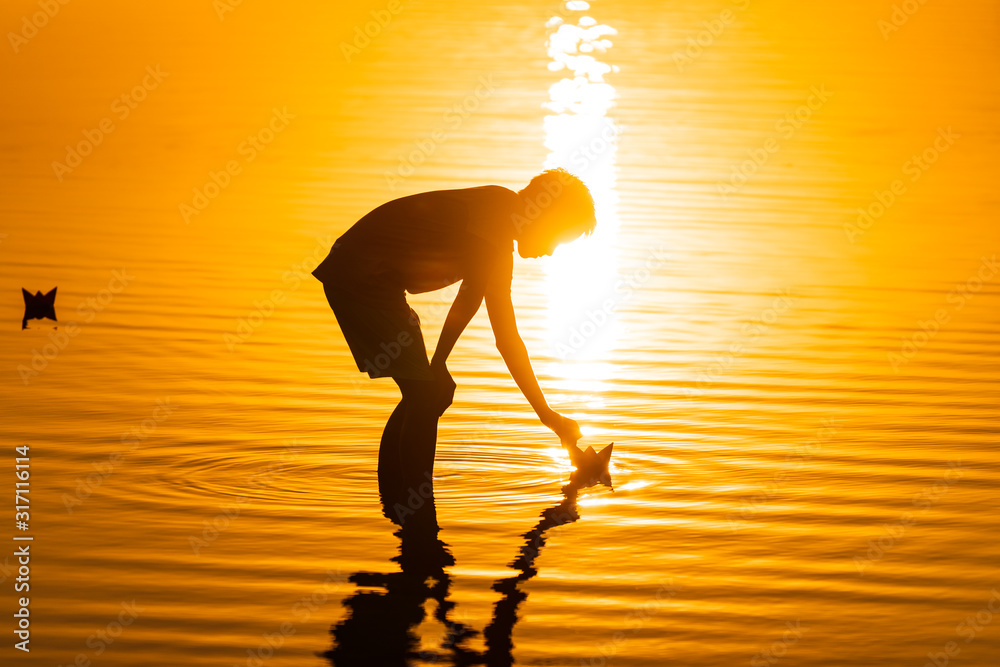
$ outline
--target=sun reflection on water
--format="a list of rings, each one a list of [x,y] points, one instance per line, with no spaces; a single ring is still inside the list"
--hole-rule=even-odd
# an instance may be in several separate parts
[[[613,45],[609,38],[618,31],[583,13],[590,9],[589,3],[576,1],[565,4],[567,18],[553,16],[546,24],[550,31],[548,40],[549,70],[566,74],[549,88],[550,99],[544,106],[551,112],[545,119],[546,168],[562,167],[581,178],[589,187],[594,197],[598,222],[594,234],[559,248],[545,263],[548,303],[547,338],[554,359],[545,370],[552,376],[562,380],[558,388],[576,393],[575,403],[599,408],[614,366],[606,361],[618,338],[618,321],[613,305],[619,270],[616,165],[618,126],[608,114],[616,100],[616,89],[604,79],[619,69],[601,59]]]

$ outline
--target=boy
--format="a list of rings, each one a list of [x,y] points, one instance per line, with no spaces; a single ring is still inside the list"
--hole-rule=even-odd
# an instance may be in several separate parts
[[[320,281],[360,371],[367,371],[370,377],[393,377],[403,396],[385,425],[380,447],[378,471],[380,486],[398,488],[429,482],[433,466],[438,419],[452,402],[456,385],[444,364],[457,340],[485,299],[498,350],[516,383],[543,424],[555,432],[563,443],[575,444],[581,436],[577,422],[550,409],[539,387],[517,327],[510,294],[515,240],[521,258],[550,255],[557,245],[593,232],[596,222],[593,200],[585,184],[564,169],[543,171],[518,193],[497,185],[427,192],[390,201],[369,212],[337,240],[328,256],[313,273]],[[406,303],[405,292],[413,294],[440,289],[459,281],[463,282],[448,314],[432,358],[428,361],[417,315]]]

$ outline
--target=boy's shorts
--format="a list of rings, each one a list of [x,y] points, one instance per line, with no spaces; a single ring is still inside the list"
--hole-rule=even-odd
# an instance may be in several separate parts
[[[346,285],[324,282],[324,290],[359,370],[368,373],[370,377],[389,377],[420,380],[433,380],[417,314],[407,304],[404,290],[384,289],[365,289],[365,285]]]

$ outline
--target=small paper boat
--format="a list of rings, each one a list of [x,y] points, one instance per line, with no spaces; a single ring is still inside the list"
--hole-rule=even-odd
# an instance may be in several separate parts
[[[609,463],[614,443],[611,443],[599,452],[595,451],[592,446],[588,446],[586,450],[582,450],[574,444],[568,446],[572,463],[576,468],[570,476],[570,481],[580,486],[589,486],[599,483],[612,487],[609,469]]]

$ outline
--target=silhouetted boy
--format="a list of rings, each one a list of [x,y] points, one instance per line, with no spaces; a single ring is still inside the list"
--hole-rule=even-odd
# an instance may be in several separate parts
[[[379,455],[379,479],[406,486],[427,482],[433,467],[438,419],[452,402],[455,386],[445,363],[459,336],[485,300],[498,349],[516,383],[540,419],[566,443],[575,443],[581,436],[576,422],[551,410],[543,396],[517,328],[510,294],[515,240],[521,258],[549,256],[558,245],[593,231],[596,223],[593,200],[585,184],[565,170],[545,170],[518,192],[495,185],[421,193],[387,202],[364,216],[336,241],[328,256],[313,273],[320,281],[360,371],[372,377],[393,377],[403,396],[384,428]],[[448,314],[432,358],[429,362],[416,313],[408,306],[405,296],[440,289],[459,281],[463,282]]]

